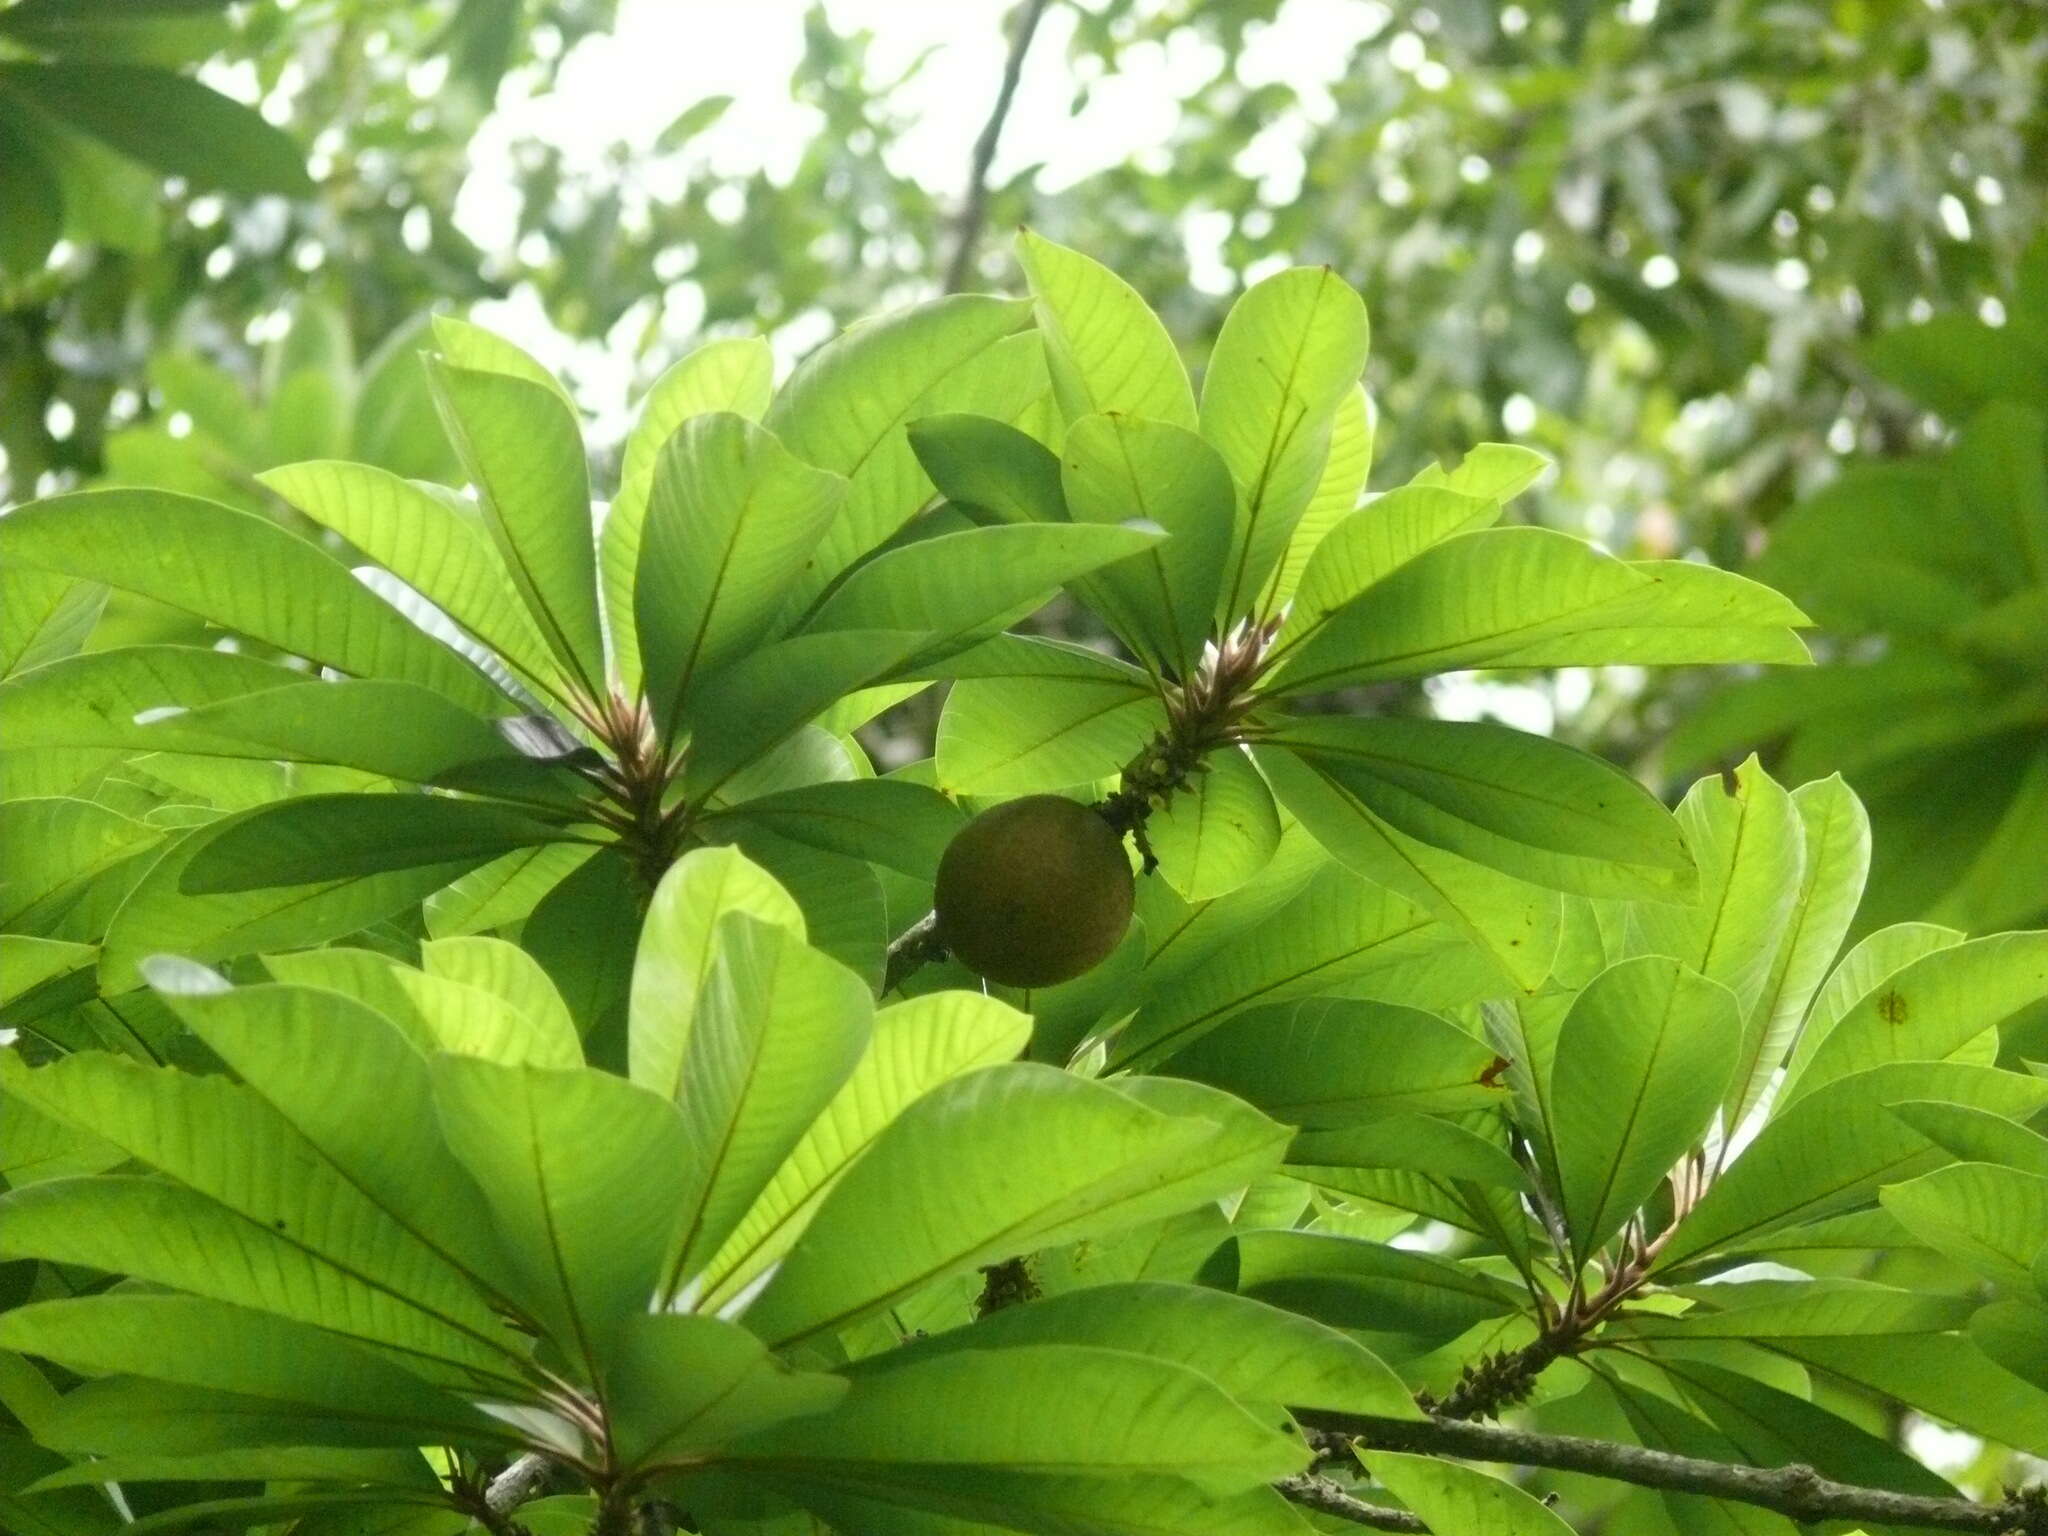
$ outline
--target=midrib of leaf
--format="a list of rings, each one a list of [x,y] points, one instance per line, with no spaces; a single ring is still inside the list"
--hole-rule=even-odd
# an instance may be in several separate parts
[[[1294,402],[1295,388],[1309,333],[1314,327],[1312,317],[1310,323],[1298,327],[1293,354],[1283,375],[1279,375],[1282,390],[1280,408],[1269,436],[1256,483],[1256,492],[1249,499],[1246,533],[1232,577],[1226,608],[1234,613],[1248,564],[1252,544],[1257,533],[1272,470],[1285,442],[1291,442],[1295,430],[1307,414],[1306,401],[1301,402],[1292,424],[1283,425],[1286,408]],[[1324,266],[1310,311],[1311,317],[1319,313],[1324,291],[1332,277],[1330,269]]]
[[[1135,691],[1130,695],[1070,720],[1049,733],[1037,737],[1008,755],[991,761],[986,768],[996,769],[1009,767],[1061,738],[1095,722],[1118,709],[1135,704],[1152,702],[1151,696],[1141,691]]]
[[[1857,1184],[1872,1180],[1882,1183],[1887,1175],[1908,1165],[1923,1155],[1923,1149],[1916,1149],[1873,1170],[1864,1172],[1828,1187],[1790,1208],[1764,1216],[1732,1231],[1718,1235],[1711,1240],[1714,1245],[1724,1245],[1741,1241],[1759,1232],[1781,1226],[1798,1224],[1800,1214],[1826,1201]],[[1660,1258],[1658,1267],[1667,1269],[1706,1250],[1695,1248],[1670,1250]]]
[[[728,537],[719,551],[713,580],[681,668],[681,673],[670,695],[670,721],[666,735],[666,744],[672,746],[676,735],[681,702],[693,677],[695,666],[711,623],[745,525],[760,489],[757,484],[749,489],[734,520]]]
[[[1179,672],[1184,672],[1188,663],[1188,653],[1172,591],[1167,579],[1164,558],[1156,543],[1143,556],[1160,589],[1161,609],[1167,625],[1171,654],[1166,660]],[[1132,459],[1128,442],[1123,432],[1119,430],[1115,432],[1119,454],[1123,458],[1128,484],[1138,488],[1138,504],[1141,511],[1151,521],[1157,522],[1144,489],[1145,483]]]
[[[530,1077],[521,1073],[521,1093],[526,1102],[525,1128],[539,1202],[539,1209],[550,1264],[563,1299],[563,1303],[601,1415],[608,1419],[605,1384],[576,1295],[572,1286],[555,1219],[541,1143],[533,1110]]]

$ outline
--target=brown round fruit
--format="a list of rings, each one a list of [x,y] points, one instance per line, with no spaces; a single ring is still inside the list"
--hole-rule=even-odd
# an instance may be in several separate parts
[[[955,836],[939,863],[934,900],[938,939],[970,968],[991,981],[1015,987],[1047,987],[1082,974],[1104,960],[1120,943],[1131,918],[1135,883],[1120,837],[1094,809],[1057,796],[1037,794],[1006,803],[980,814]]]

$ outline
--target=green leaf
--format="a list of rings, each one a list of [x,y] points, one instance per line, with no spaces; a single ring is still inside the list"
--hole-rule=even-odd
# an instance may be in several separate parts
[[[296,1160],[295,1176],[265,1189],[267,1170],[295,1168],[289,1153],[236,1170],[221,1155],[227,1136],[242,1136],[246,1155],[281,1150],[290,1144],[221,1092],[186,1092],[167,1104],[181,1114],[195,1107],[233,1115],[224,1121],[211,1114],[186,1126],[202,1151],[180,1160],[158,1142],[149,1152],[212,1186],[210,1191],[127,1174],[56,1179],[15,1190],[5,1197],[0,1253],[90,1266],[260,1310],[397,1351],[444,1381],[516,1383],[517,1354],[477,1297],[434,1257],[335,1177]],[[144,1144],[139,1119],[112,1126],[102,1117],[97,1130],[124,1143]],[[213,1170],[198,1166],[208,1149],[217,1163]],[[20,1092],[21,1078],[10,1073],[9,1092]]]
[[[723,917],[736,912],[783,928],[800,940],[805,936],[804,918],[793,897],[766,872],[733,847],[695,849],[687,853],[662,876],[642,924],[631,986],[630,1076],[633,1081],[668,1099],[681,1101],[690,1037],[701,997],[710,984],[717,957],[718,924]]]
[[[1208,754],[1192,784],[1150,815],[1145,830],[1161,875],[1189,902],[1206,901],[1240,887],[1266,867],[1279,843],[1281,832],[1278,808],[1263,776],[1240,749],[1229,748]]]
[[[1424,1521],[1433,1532],[1486,1532],[1490,1536],[1569,1536],[1572,1527],[1540,1501],[1499,1478],[1473,1468],[1428,1456],[1368,1451],[1361,1456],[1372,1475]]]
[[[0,934],[0,1004],[12,1003],[53,978],[92,966],[97,956],[97,948],[89,944],[16,934]]]
[[[673,1228],[689,1151],[675,1108],[630,1082],[596,1070],[559,1071],[509,1066],[467,1057],[439,1056],[431,1063],[442,1134],[484,1193],[519,1297],[586,1381],[598,1381],[629,1318],[646,1311]]]
[[[64,195],[57,172],[32,139],[19,131],[10,117],[0,116],[0,200],[10,211],[10,217],[0,234],[0,269],[21,278],[41,270],[64,228]]]
[[[1906,1101],[1890,1106],[1907,1124],[1963,1162],[1995,1163],[2048,1177],[2048,1137],[1987,1111],[1934,1101]]]
[[[810,784],[751,797],[735,807],[699,818],[699,825],[710,829],[758,827],[807,846],[865,860],[920,879],[928,878],[966,817],[951,800],[924,785],[886,778]]]
[[[107,592],[98,584],[16,564],[0,570],[0,678],[9,678],[78,653],[102,615]],[[0,135],[5,133],[5,121],[0,119]]]
[[[1517,444],[1479,443],[1467,451],[1454,470],[1444,470],[1440,464],[1431,464],[1416,475],[1411,483],[1418,486],[1442,486],[1459,493],[1502,503],[1509,501],[1533,484],[1551,463],[1543,454]]]
[[[323,1330],[247,1308],[189,1296],[117,1293],[39,1303],[0,1314],[0,1345],[36,1355],[86,1376],[132,1374],[180,1385],[268,1399],[386,1432],[388,1444],[413,1444],[425,1436],[442,1435],[468,1440],[503,1437],[504,1431],[465,1403],[356,1344]]]
[[[1015,1058],[1030,1035],[1031,1019],[993,998],[965,992],[931,993],[883,1008],[875,1015],[867,1050],[837,1093],[809,1125],[705,1271],[705,1307],[723,1306],[739,1289],[788,1251],[842,1175],[908,1107],[940,1085],[980,1068]]]
[[[1056,523],[1070,520],[1061,483],[1061,457],[1028,434],[1011,425],[980,416],[952,413],[924,417],[909,424],[908,439],[922,467],[948,501],[1005,523]]]
[[[1286,721],[1269,738],[1379,819],[1410,836],[1538,884],[1595,896],[1648,892],[1669,898],[1687,891],[1693,878],[1688,842],[1662,805],[1630,775],[1598,758],[1551,740],[1494,724],[1421,719],[1320,717]]]
[[[857,975],[805,944],[801,934],[741,912],[727,912],[715,923],[710,970],[698,995],[677,1084],[691,1153],[679,1198],[678,1243],[665,1268],[667,1289],[695,1292],[699,1275],[815,1119],[845,1083],[867,1047],[874,1008],[865,984]]]
[[[488,722],[456,706],[440,694],[411,683],[368,679],[349,681],[299,681],[186,709],[158,708],[143,731],[145,740],[161,733],[167,749],[224,756],[341,765],[384,777],[415,782],[466,781],[507,765],[523,769],[527,760]]]
[[[501,928],[526,918],[544,897],[590,859],[599,850],[580,844],[552,844],[515,851],[468,872],[426,898],[425,921],[427,932],[437,938],[456,937]]]
[[[1364,372],[1370,329],[1362,300],[1331,268],[1296,267],[1254,283],[1233,305],[1219,333],[1204,378],[1200,415],[1200,433],[1221,452],[1238,490],[1238,514],[1232,536],[1229,577],[1215,614],[1226,625],[1251,603],[1287,547],[1288,540],[1323,476],[1330,449],[1333,418]]]
[[[1963,942],[1966,935],[1958,930],[1927,923],[1900,923],[1872,932],[1852,948],[1832,970],[1812,1005],[1786,1070],[1786,1083],[1795,1082],[1815,1052],[1850,1008],[1877,992],[1881,983],[1910,963]]]
[[[839,513],[847,491],[844,479],[803,464],[766,431],[731,412],[710,412],[689,418],[666,440],[652,474],[632,600],[647,688],[658,721],[672,736],[691,684],[751,650],[771,633],[790,598],[791,581]]]
[[[178,735],[170,723],[134,723],[138,714],[156,720],[167,704],[197,710],[219,700],[305,682],[305,674],[232,651],[206,651],[192,645],[125,645],[66,657],[0,683],[0,734],[14,753],[29,748],[115,748],[145,753],[177,743]]]
[[[1335,864],[1325,866],[1281,906],[1243,929],[1156,988],[1111,1044],[1109,1065],[1119,1068],[1152,1063],[1181,1050],[1237,1012],[1253,1006],[1319,995],[1382,997],[1410,993],[1408,1000],[1468,1001],[1490,993],[1496,982],[1493,968],[1471,950],[1460,935],[1417,906]],[[1225,901],[1253,894],[1249,886]]]
[[[656,1461],[681,1462],[784,1420],[826,1412],[845,1396],[849,1384],[842,1377],[791,1370],[769,1354],[759,1340],[738,1326],[706,1317],[654,1314],[629,1320],[605,1382],[616,1457],[625,1468]]]
[[[1282,1476],[1306,1462],[1306,1447],[1257,1419],[1196,1372],[1169,1362],[1110,1349],[1051,1343],[929,1354],[898,1368],[862,1375],[838,1405],[817,1416],[768,1429],[732,1447],[732,1459],[742,1465],[757,1460],[888,1489],[895,1479],[975,1468],[1008,1469],[1041,1477],[1082,1474],[1126,1476],[1147,1473],[1183,1474],[1219,1491]],[[1061,1412],[1046,1412],[1049,1403],[1065,1404]]]
[[[1495,1055],[1489,1045],[1444,1019],[1415,1009],[1371,1001],[1312,998],[1303,1001],[1241,1012],[1169,1059],[1162,1070],[1202,1081],[1242,1097],[1283,1123],[1313,1128],[1342,1127],[1392,1116],[1455,1113],[1499,1104],[1505,1092],[1481,1081]]]
[[[970,1327],[948,1331],[857,1363],[855,1377],[892,1371],[942,1353],[1060,1343],[1096,1346],[1171,1361],[1200,1373],[1239,1401],[1397,1418],[1420,1417],[1410,1392],[1385,1364],[1347,1336],[1321,1324],[1231,1293],[1186,1285],[1140,1282],[1095,1286],[992,1313]]]
[[[515,374],[461,366],[442,358],[430,361],[429,373],[448,433],[476,491],[483,520],[505,568],[561,669],[594,697],[602,693],[604,651],[597,610],[596,571],[589,487],[579,423],[559,392]]]
[[[844,695],[888,679],[922,646],[925,636],[897,631],[838,631],[800,635],[757,649],[698,685],[682,719],[690,735],[690,750],[683,779],[686,795],[696,803],[710,799],[737,773],[767,754]]]
[[[1798,611],[1769,589],[1711,568],[1671,562],[1629,566],[1581,541],[1543,528],[1519,527],[1462,534],[1429,548],[1336,611],[1305,642],[1289,647],[1271,685],[1282,693],[1310,692],[1476,667],[1653,664],[1723,660],[1804,662],[1807,653],[1787,626],[1805,621]]]
[[[1430,549],[1459,534],[1484,529],[1499,517],[1499,504],[1442,487],[1407,486],[1380,496],[1336,520],[1303,563],[1282,632],[1289,648],[1307,641],[1333,614]]]
[[[135,160],[200,187],[251,196],[272,193],[296,195],[313,190],[298,145],[256,112],[176,73],[144,65],[95,62],[0,63],[0,86]]]
[[[1191,678],[1199,664],[1223,584],[1236,500],[1229,468],[1209,444],[1182,427],[1119,413],[1083,416],[1068,431],[1061,458],[1063,497],[1075,523],[1115,524],[1135,519],[1162,528],[1169,537],[1140,555],[1099,572],[1081,591],[1149,665],[1176,678]]]
[[[59,892],[78,885],[146,847],[160,836],[154,828],[91,800],[50,796],[0,802],[0,841],[8,850],[7,872],[0,876],[0,925],[19,927],[25,912]]]
[[[1294,598],[1308,564],[1328,533],[1356,509],[1369,472],[1375,433],[1375,413],[1362,385],[1354,385],[1338,406],[1332,419],[1329,449],[1322,476],[1289,538],[1285,551],[1268,582],[1258,611],[1267,615],[1276,613]]]
[[[1890,1103],[1935,1098],[2023,1119],[2048,1102],[2048,1081],[1956,1062],[1890,1063],[1829,1082],[1774,1118],[1729,1166],[1683,1221],[1658,1258],[1660,1269],[1796,1222],[1807,1222],[1869,1201],[1881,1185],[1901,1182],[1946,1159],[1935,1146],[1890,1112]]]
[[[1329,851],[1357,874],[1433,914],[1464,937],[1493,966],[1500,984],[1532,992],[1550,975],[1561,928],[1561,901],[1555,893],[1409,836],[1376,813],[1347,777],[1340,779],[1324,758],[1307,759],[1284,747],[1259,747],[1253,755],[1282,802]]]
[[[2032,1265],[2048,1236],[2048,1175],[1979,1162],[1961,1162],[1884,1189],[1882,1205],[1922,1242],[1998,1285],[2025,1294],[2033,1289]]]
[[[346,994],[332,967],[325,974],[304,962],[334,960],[351,952],[325,949],[297,957],[272,957],[267,964],[289,984],[227,988],[206,969],[162,956],[148,963],[148,979],[183,1024],[307,1142],[339,1178],[371,1200],[414,1240],[437,1253],[481,1290],[501,1300],[492,1276],[501,1261],[471,1184],[437,1133],[427,1061],[399,1022]]]
[[[1739,1014],[1729,990],[1667,956],[1643,956],[1603,970],[1578,996],[1562,1023],[1551,1073],[1550,1112],[1561,1204],[1576,1263],[1582,1265],[1652,1197],[1661,1181],[1707,1131],[1733,1071],[1740,1043]]]
[[[0,523],[0,555],[35,566],[93,579],[172,606],[345,673],[417,682],[483,714],[503,705],[501,696],[455,655],[420,632],[319,549],[261,517],[190,497],[159,491],[112,489],[71,493],[20,508]]]
[[[1883,1063],[1943,1060],[2019,1009],[2048,995],[2048,932],[1997,935],[1960,944],[1916,959],[1886,978],[1843,1014],[1782,1091],[1782,1103],[1788,1107],[1833,1081]]]
[[[1631,952],[1668,955],[1729,988],[1746,1014],[1756,1005],[1771,974],[1781,936],[1785,933],[1802,885],[1803,835],[1801,816],[1790,796],[1751,758],[1736,771],[1695,782],[1678,811],[1678,824],[1700,870],[1700,899],[1697,905],[1642,904],[1630,909],[1627,945]]]
[[[1060,411],[1068,423],[1097,412],[1116,411],[1147,417],[1192,431],[1198,424],[1194,398],[1177,350],[1162,324],[1134,289],[1106,267],[1080,253],[1023,230],[1015,246],[1034,300],[1034,314],[1043,342]]]
[[[670,367],[647,391],[624,449],[619,486],[599,532],[599,556],[605,613],[611,633],[616,671],[629,692],[641,682],[640,650],[635,619],[635,598],[645,517],[660,455],[676,431],[692,418],[712,412],[727,412],[758,422],[772,397],[773,356],[765,340],[750,337],[715,340],[699,347]]]
[[[1081,647],[1053,641],[1007,637],[1000,642],[1003,671],[989,675],[968,675],[954,685],[940,718],[935,752],[939,785],[949,793],[1000,796],[1058,790],[1102,780],[1115,773],[1166,726],[1165,710],[1141,672]]]
[[[1272,1487],[1258,1486],[1222,1495],[1184,1479],[1143,1474],[1060,1477],[993,1469],[952,1467],[915,1477],[910,1469],[899,1467],[883,1493],[869,1494],[865,1483],[846,1479],[827,1484],[811,1474],[784,1473],[782,1481],[794,1496],[837,1529],[884,1531],[893,1536],[979,1536],[990,1529],[1019,1529],[1055,1536],[1084,1532],[1091,1536],[1303,1536],[1302,1516]]]
[[[997,342],[1019,330],[1025,319],[1024,302],[977,295],[955,295],[868,322],[841,335],[807,358],[777,395],[765,423],[795,456],[849,480],[843,511],[792,585],[792,600],[807,604],[841,572],[900,528],[929,496],[932,488],[911,449],[904,426],[915,417],[948,410],[986,407],[1014,380],[990,376],[988,361]]]
[[[1770,1086],[1773,1074],[1786,1058],[1812,1000],[1851,923],[1862,892],[1870,857],[1870,822],[1855,794],[1838,775],[1794,789],[1791,800],[1800,822],[1803,855],[1800,881],[1764,983],[1745,1017],[1741,1053],[1725,1106],[1730,1126],[1740,1125]],[[1714,872],[1727,871],[1722,898],[1724,906],[1742,884],[1752,886],[1748,873],[1752,860],[1736,852],[1725,865],[1716,857]],[[1766,853],[1765,860],[1779,862],[1783,855]],[[1736,869],[1745,871],[1738,883]]]
[[[421,1430],[368,1422],[360,1411],[329,1413],[264,1398],[177,1385],[135,1376],[114,1376],[89,1381],[64,1395],[37,1428],[44,1443],[69,1452],[105,1454],[121,1460],[245,1453],[257,1447],[403,1447],[408,1432],[416,1443]],[[172,1527],[248,1513],[251,1524],[285,1519],[340,1502],[388,1504],[394,1496],[390,1487],[344,1490],[327,1487],[286,1498],[248,1498],[179,1503],[133,1524],[144,1533],[155,1523]],[[502,1444],[504,1436],[485,1431],[483,1441]]]
[[[941,535],[894,548],[853,569],[804,624],[809,631],[891,630],[924,634],[915,658],[926,662],[954,654],[1005,629],[1035,611],[1065,583],[1103,566],[1151,556],[1138,553],[1162,544],[1158,534],[1137,528],[1064,523],[1006,525]]]
[[[516,944],[493,938],[468,937],[431,940],[421,945],[422,966],[429,976],[482,990],[532,1021],[539,1031],[566,1040],[574,1040],[576,1031],[571,1013],[542,966]]]
[[[442,488],[410,481],[369,465],[335,461],[313,461],[267,470],[256,478],[306,516],[340,536],[383,569],[408,584],[526,677],[551,684],[561,673],[473,508]]]
[[[1434,1255],[1354,1238],[1306,1231],[1262,1230],[1236,1233],[1211,1261],[1211,1272],[1236,1291],[1341,1328],[1427,1348],[1447,1341],[1480,1324],[1513,1313],[1520,1297],[1515,1288],[1478,1270]]]
[[[903,1111],[836,1184],[744,1321],[778,1348],[842,1328],[944,1277],[1033,1248],[1074,1240],[1194,1206],[1246,1181],[1237,1154],[1211,1167],[1196,1155],[1220,1133],[1234,1134],[1214,1118],[1150,1109],[1128,1093],[1044,1067],[1020,1064],[986,1069],[944,1084]],[[1280,1149],[1276,1140],[1267,1155],[1275,1165]]]
[[[496,804],[441,795],[369,793],[303,796],[219,824],[184,866],[179,887],[185,894],[212,895],[354,878],[423,866],[476,865],[511,850],[566,838],[558,829]]]

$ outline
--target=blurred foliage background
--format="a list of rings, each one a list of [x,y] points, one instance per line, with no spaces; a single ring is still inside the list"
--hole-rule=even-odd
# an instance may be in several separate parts
[[[1166,317],[1197,365],[1234,293],[1281,264],[1329,262],[1368,296],[1380,487],[1489,438],[1527,441],[1557,461],[1523,513],[1630,553],[1754,562],[1787,509],[1830,486],[1847,460],[1938,455],[1984,392],[1930,387],[1927,356],[1999,343],[2048,191],[2048,8],[2015,0],[1431,0],[828,0],[760,0],[738,12],[646,0],[16,0],[0,18],[0,505],[97,479],[148,480],[260,505],[251,473],[289,459],[348,453],[428,478],[447,471],[412,359],[412,329],[431,308],[474,311],[571,376],[600,457],[615,453],[635,390],[707,336],[765,331],[787,363],[857,316],[935,293],[957,269],[971,286],[1015,287],[994,231],[1026,222],[1122,271]],[[1660,742],[1716,683],[1701,675],[1653,685],[1627,674],[1462,681],[1435,704],[1559,732],[1656,774]],[[2048,720],[2026,716],[1994,750],[2048,812]],[[1006,61],[1019,77],[976,211],[969,147],[998,104]],[[1927,327],[1910,367],[1887,366],[1874,337]],[[1899,644],[1892,615],[1820,646],[1850,656],[1863,630]],[[134,638],[150,616],[116,609],[105,639]],[[1998,917],[2028,917],[2023,874]],[[653,116],[600,110],[631,93]]]

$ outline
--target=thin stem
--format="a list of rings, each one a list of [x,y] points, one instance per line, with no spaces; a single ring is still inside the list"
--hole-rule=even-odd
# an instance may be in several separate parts
[[[954,243],[941,290],[946,294],[962,292],[972,274],[974,259],[988,215],[988,174],[1019,84],[1024,60],[1049,0],[1023,0],[1006,60],[1001,83],[990,113],[972,148],[967,188],[954,226]]]
[[[1573,1472],[1655,1489],[1731,1500],[1775,1511],[1799,1522],[1848,1521],[1985,1533],[1989,1536],[2048,1536],[2048,1485],[2021,1490],[1996,1503],[1903,1493],[1827,1479],[1803,1464],[1758,1469],[1607,1441],[1442,1419],[1401,1420],[1318,1412],[1299,1415],[1305,1424],[1337,1433],[1361,1447]]]
[[[1273,1486],[1288,1500],[1303,1507],[1365,1527],[1380,1530],[1417,1533],[1428,1533],[1431,1528],[1412,1512],[1372,1504],[1353,1496],[1333,1480],[1309,1472],[1282,1479]]]

